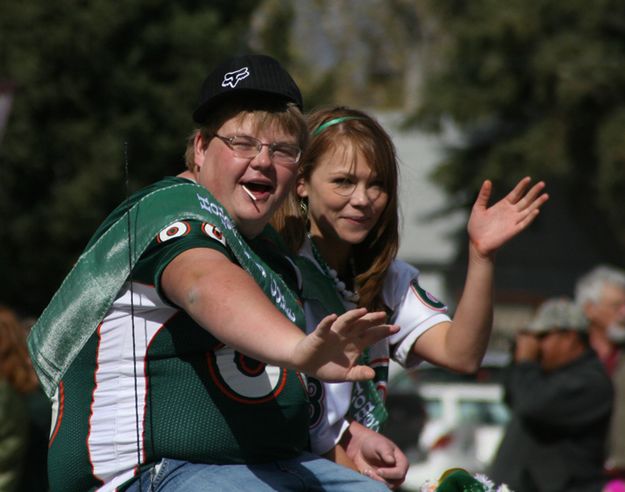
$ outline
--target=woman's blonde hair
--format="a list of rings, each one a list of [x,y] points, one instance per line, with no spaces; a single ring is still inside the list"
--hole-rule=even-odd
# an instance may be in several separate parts
[[[390,137],[377,121],[362,111],[340,106],[326,109],[320,109],[313,112],[308,116],[308,129],[312,136],[307,151],[303,154],[298,171],[298,178],[308,182],[312,174],[322,158],[338,146],[351,146],[360,153],[371,166],[372,170],[381,182],[388,196],[387,204],[378,221],[363,242],[353,247],[353,256],[356,273],[356,281],[360,298],[359,305],[372,309],[384,309],[381,295],[384,279],[387,271],[396,256],[399,246],[399,225],[397,192],[398,182],[398,167],[395,147]],[[293,192],[274,216],[272,223],[282,235],[290,249],[295,253],[301,248],[307,228],[307,218],[302,214],[299,197]]]
[[[38,381],[28,353],[26,341],[27,329],[25,325],[21,322],[13,311],[6,307],[0,305],[0,378],[6,380],[18,393],[27,393],[35,390],[38,386]]]

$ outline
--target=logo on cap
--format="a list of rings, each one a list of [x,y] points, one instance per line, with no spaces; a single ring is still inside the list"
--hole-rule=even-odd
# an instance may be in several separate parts
[[[230,86],[231,88],[235,88],[238,83],[248,77],[250,74],[248,67],[244,67],[240,69],[232,72],[226,73],[222,82],[222,87]]]

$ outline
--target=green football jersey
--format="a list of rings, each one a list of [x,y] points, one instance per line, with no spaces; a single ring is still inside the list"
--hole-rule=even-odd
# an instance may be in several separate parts
[[[250,358],[223,344],[167,300],[160,288],[160,275],[169,262],[186,249],[202,247],[217,249],[229,258],[233,258],[220,231],[212,224],[191,220],[176,222],[163,229],[154,239],[132,272],[132,281],[125,284],[109,311],[62,379],[53,400],[54,411],[48,462],[51,489],[67,491],[112,490],[137,474],[138,470],[165,457],[195,462],[214,463],[266,462],[294,456],[308,447],[308,402],[303,376],[294,371],[265,364]],[[280,250],[261,237],[247,243],[291,287],[296,289],[296,275],[291,264]],[[123,204],[99,228],[94,238],[105,232],[108,224],[123,215]],[[157,188],[180,178],[168,178],[135,194],[130,202]]]

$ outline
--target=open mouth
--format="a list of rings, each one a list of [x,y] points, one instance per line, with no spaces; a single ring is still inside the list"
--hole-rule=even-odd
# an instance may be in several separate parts
[[[251,199],[255,201],[262,198],[266,197],[274,191],[274,187],[270,184],[257,182],[246,182],[241,184],[244,191],[249,195]]]

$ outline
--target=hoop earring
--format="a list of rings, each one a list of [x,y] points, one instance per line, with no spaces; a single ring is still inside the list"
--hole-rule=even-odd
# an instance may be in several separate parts
[[[306,218],[308,215],[308,205],[307,200],[304,199],[306,198],[300,198],[299,203],[300,212],[301,216]]]

